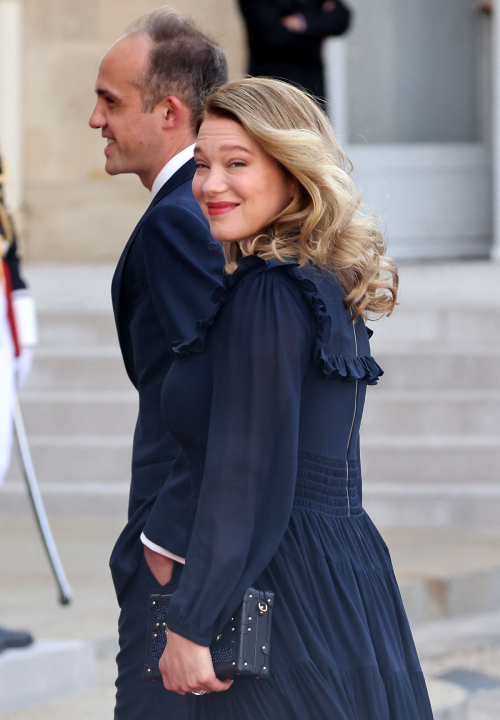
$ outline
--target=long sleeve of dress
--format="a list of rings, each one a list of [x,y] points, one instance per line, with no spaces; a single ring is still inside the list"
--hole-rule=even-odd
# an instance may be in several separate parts
[[[253,274],[241,280],[216,318],[207,348],[213,384],[205,465],[194,526],[184,569],[178,590],[174,593],[169,612],[169,629],[207,647],[240,603],[246,590],[260,575],[274,555],[286,531],[293,503],[297,466],[300,395],[301,387],[312,349],[313,319],[309,308],[297,293],[276,276],[279,271]]]

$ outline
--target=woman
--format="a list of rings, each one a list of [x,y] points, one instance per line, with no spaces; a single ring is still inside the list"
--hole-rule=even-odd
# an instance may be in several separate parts
[[[229,276],[211,317],[199,322],[191,338],[173,347],[178,357],[166,379],[162,396],[176,422],[171,428],[184,449],[190,468],[195,510],[184,574],[170,604],[168,644],[160,663],[165,687],[180,693],[207,694],[193,699],[194,717],[210,720],[242,720],[268,717],[277,720],[429,720],[433,715],[387,548],[362,507],[359,456],[359,430],[366,388],[383,373],[370,354],[368,333],[362,318],[368,313],[389,314],[396,303],[397,269],[383,254],[384,243],[372,219],[359,215],[359,200],[345,168],[347,162],[324,115],[310,98],[294,87],[275,80],[250,78],[226,85],[209,98],[194,152],[198,168],[192,186],[216,239],[225,243]],[[239,676],[233,683],[215,679],[208,646],[230,618],[250,585],[275,592],[270,680]]]

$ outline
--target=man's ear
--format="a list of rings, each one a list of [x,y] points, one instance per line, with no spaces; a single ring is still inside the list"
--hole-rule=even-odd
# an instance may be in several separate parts
[[[162,129],[167,130],[172,129],[180,123],[184,116],[187,110],[181,101],[174,95],[168,96],[158,104],[157,109],[161,112],[162,118]]]

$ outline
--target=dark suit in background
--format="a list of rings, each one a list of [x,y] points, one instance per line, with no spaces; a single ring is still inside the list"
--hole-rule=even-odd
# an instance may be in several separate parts
[[[171,582],[162,587],[153,576],[145,560],[140,536],[161,489],[167,499],[162,505],[157,524],[147,530],[147,538],[183,558],[186,554],[186,536],[190,494],[187,485],[169,486],[169,473],[174,462],[184,464],[177,441],[167,432],[160,405],[161,388],[172,361],[170,347],[174,341],[191,335],[197,321],[210,314],[212,292],[220,283],[224,263],[221,245],[211,238],[208,226],[192,193],[191,184],[195,169],[194,160],[190,160],[169,179],[154,198],[132,234],[117,265],[112,285],[112,297],[118,336],[127,373],[139,393],[139,413],[134,437],[128,523],[115,545],[110,563],[114,583],[121,609],[119,624],[120,652],[117,658],[118,670],[116,720],[184,719],[187,705],[184,697],[166,691],[161,682],[149,683],[141,679],[145,659],[148,598],[153,592],[170,592],[175,589],[181,567],[177,565]],[[160,710],[168,694],[168,718]]]
[[[339,0],[335,0],[335,7],[328,12],[325,8],[332,6],[324,0],[238,0],[247,28],[249,51],[249,74],[253,76],[262,76],[273,77],[289,81],[304,88],[320,99],[325,97],[324,72],[321,51],[321,43],[326,37],[342,35],[347,29],[350,22],[350,10]],[[293,32],[284,27],[281,19],[298,13],[304,16],[307,26],[304,32]]]

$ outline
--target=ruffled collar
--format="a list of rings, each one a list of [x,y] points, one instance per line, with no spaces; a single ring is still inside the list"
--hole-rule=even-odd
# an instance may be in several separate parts
[[[376,384],[383,371],[371,355],[359,357],[336,356],[329,353],[327,347],[332,330],[332,320],[315,283],[301,273],[299,264],[293,261],[283,262],[276,259],[266,260],[253,254],[240,259],[234,273],[225,276],[223,285],[216,288],[212,296],[212,313],[205,319],[196,322],[192,338],[174,342],[171,348],[176,359],[185,359],[194,353],[200,353],[205,351],[210,330],[218,314],[239,282],[251,272],[266,272],[278,268],[284,272],[295,281],[311,309],[316,322],[317,332],[314,353],[314,360],[321,368],[326,377],[338,376],[347,380],[366,380],[368,384]],[[369,338],[374,333],[366,328]]]

